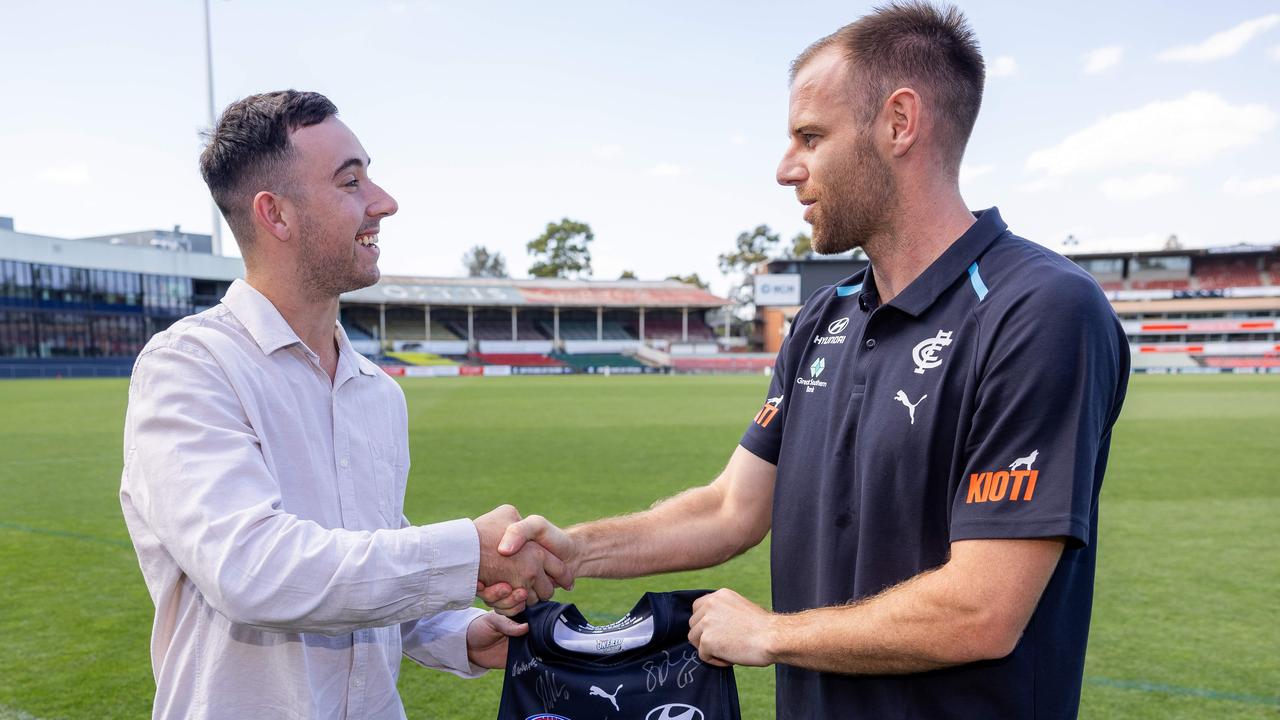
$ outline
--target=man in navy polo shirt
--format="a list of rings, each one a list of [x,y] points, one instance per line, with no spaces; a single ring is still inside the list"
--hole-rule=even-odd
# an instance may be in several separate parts
[[[593,522],[562,531],[536,515],[511,526],[499,549],[510,552],[532,539],[554,551],[577,576],[631,576],[715,565],[758,543],[772,527],[773,613],[726,589],[697,601],[689,636],[707,662],[777,666],[777,715],[781,718],[1063,718],[1077,715],[1095,571],[1099,489],[1128,378],[1128,348],[1120,325],[1094,280],[1062,257],[1011,233],[995,209],[970,213],[958,191],[958,168],[980,104],[985,69],[973,35],[960,12],[913,3],[881,9],[813,44],[793,63],[788,148],[778,169],[778,182],[796,189],[818,253],[837,253],[861,246],[871,260],[870,268],[809,298],[780,350],[767,399],[720,477],[638,514]],[[522,595],[497,586],[482,594],[502,609],[518,609]]]

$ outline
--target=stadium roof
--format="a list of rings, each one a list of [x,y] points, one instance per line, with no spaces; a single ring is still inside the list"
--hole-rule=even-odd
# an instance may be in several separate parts
[[[351,303],[471,306],[618,307],[719,308],[730,302],[696,286],[675,281],[532,279],[444,278],[384,276],[376,285],[344,294],[341,301]]]
[[[1262,245],[1241,243],[1236,245],[1222,246],[1134,251],[1122,251],[1106,252],[1102,251],[1082,252],[1065,252],[1061,249],[1057,250],[1067,257],[1074,260],[1085,259],[1099,259],[1137,257],[1197,257],[1230,254],[1266,254],[1280,252],[1280,245]]]

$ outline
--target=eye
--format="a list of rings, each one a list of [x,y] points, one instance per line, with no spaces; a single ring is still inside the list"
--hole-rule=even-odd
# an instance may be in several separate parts
[[[817,134],[811,133],[801,133],[800,136],[803,144],[807,147],[812,148],[816,143],[819,137]]]
[[[345,184],[346,187],[354,188],[358,188],[360,182],[358,178],[354,178]]]

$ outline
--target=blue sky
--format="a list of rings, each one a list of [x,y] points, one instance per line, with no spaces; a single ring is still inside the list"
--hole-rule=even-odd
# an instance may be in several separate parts
[[[548,221],[568,216],[593,225],[596,277],[611,278],[628,268],[647,279],[694,271],[718,281],[716,258],[742,230],[766,222],[787,238],[806,228],[793,193],[772,179],[785,142],[787,64],[808,43],[869,10],[870,4],[825,2],[343,2],[213,0],[216,101],[219,108],[248,93],[291,86],[329,94],[373,158],[372,176],[400,200],[401,213],[383,224],[381,265],[386,274],[460,275],[461,254],[476,243],[502,252],[517,277],[531,264],[523,247]],[[964,164],[962,188],[971,207],[998,205],[1016,232],[1055,248],[1072,233],[1088,248],[1152,247],[1174,232],[1188,245],[1280,242],[1280,2],[1137,2],[1023,3],[961,2],[978,34],[990,69],[983,109]],[[19,230],[63,237],[178,225],[207,233],[211,209],[195,165],[206,116],[202,4],[197,0],[70,1],[58,3],[3,3],[0,14],[0,215],[15,216]]]

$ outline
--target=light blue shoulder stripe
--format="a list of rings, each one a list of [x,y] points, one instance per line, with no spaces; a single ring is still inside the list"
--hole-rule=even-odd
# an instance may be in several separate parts
[[[836,293],[838,297],[846,297],[862,290],[863,284],[859,284],[851,286],[836,286]]]
[[[980,302],[985,298],[989,291],[986,285],[980,276],[978,263],[976,261],[969,266],[968,271],[972,287]]]

